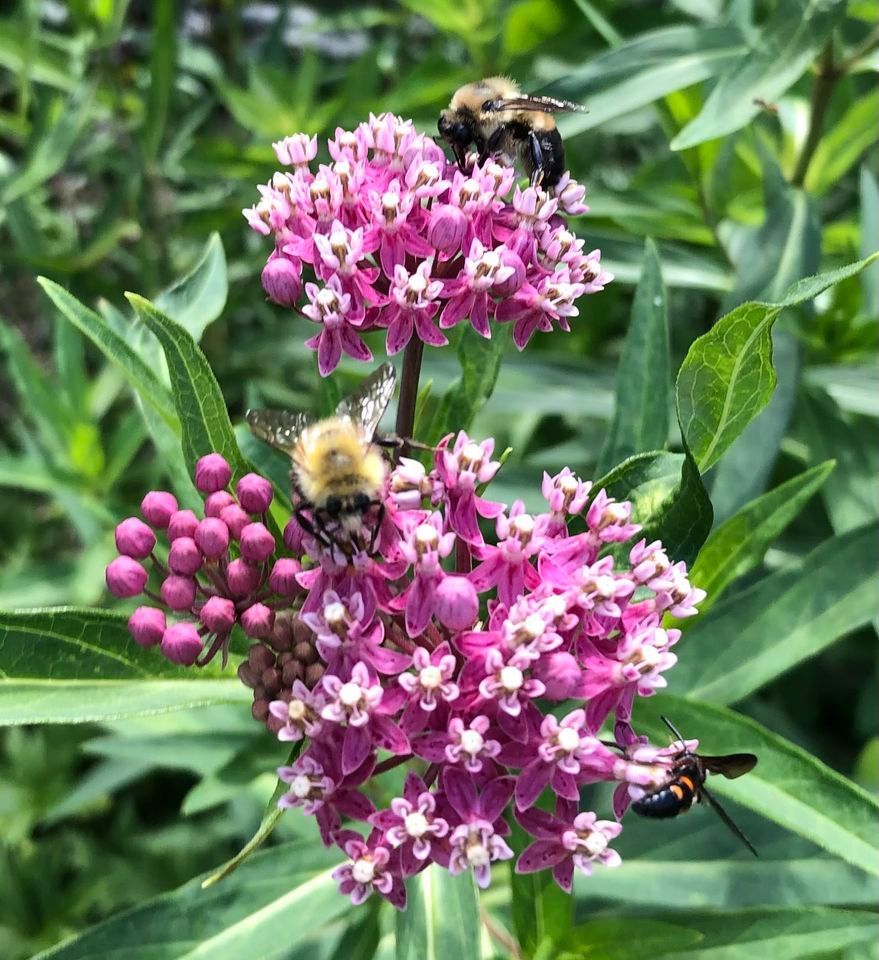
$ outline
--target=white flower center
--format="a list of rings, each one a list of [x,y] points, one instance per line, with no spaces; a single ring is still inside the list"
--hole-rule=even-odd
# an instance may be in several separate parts
[[[356,682],[348,682],[343,684],[339,692],[339,699],[342,704],[347,707],[353,707],[361,701],[363,694],[362,688]]]
[[[484,744],[484,737],[478,732],[472,729],[468,729],[462,732],[460,739],[461,747],[464,752],[472,756],[476,756],[483,750]]]
[[[467,847],[467,861],[471,867],[478,867],[490,864],[490,853],[486,846],[481,843],[477,842]]]
[[[344,622],[346,614],[345,606],[340,602],[334,602],[327,605],[324,609],[324,618],[327,623],[331,627]]]
[[[375,867],[373,861],[365,858],[361,858],[353,863],[352,868],[352,876],[355,881],[360,884],[367,884],[373,881],[375,874]]]
[[[432,665],[421,670],[419,674],[419,680],[420,684],[424,689],[433,690],[440,686],[442,682],[442,673],[439,667]]]
[[[516,533],[523,537],[529,537],[533,532],[535,524],[533,517],[527,514],[524,514],[515,518],[511,522],[511,526]]]
[[[436,529],[432,526],[428,524],[422,524],[416,529],[415,538],[418,545],[427,549],[435,549],[438,543],[438,535]]]
[[[300,721],[305,718],[307,710],[307,706],[305,702],[299,699],[293,699],[288,706],[288,714],[292,722],[293,721]]]
[[[562,750],[569,753],[574,751],[578,747],[580,740],[578,732],[574,729],[566,727],[562,727],[559,731],[557,737],[557,743]]]
[[[483,452],[481,447],[472,441],[466,444],[461,452],[461,459],[472,464],[479,464],[483,458]]]
[[[599,856],[608,846],[608,840],[602,832],[598,831],[592,831],[586,837],[581,837],[581,841],[591,856]]]
[[[614,578],[608,575],[603,575],[596,578],[594,582],[596,591],[602,596],[607,598],[613,596],[616,589],[616,582]]]
[[[513,666],[505,666],[500,672],[499,680],[503,688],[509,692],[514,692],[518,690],[523,686],[524,678],[522,671]]]
[[[309,776],[301,774],[294,777],[290,784],[291,792],[299,799],[303,799],[307,798],[311,790],[312,786]]]
[[[410,290],[416,293],[422,293],[427,289],[428,283],[427,279],[423,275],[416,273],[411,276],[408,281],[408,286]]]
[[[404,820],[404,824],[406,832],[409,836],[416,838],[422,837],[428,830],[430,825],[428,821],[424,815],[418,811],[414,811],[406,816]]]
[[[543,619],[537,614],[531,614],[525,619],[523,626],[525,632],[535,639],[543,635],[545,631],[545,625]]]

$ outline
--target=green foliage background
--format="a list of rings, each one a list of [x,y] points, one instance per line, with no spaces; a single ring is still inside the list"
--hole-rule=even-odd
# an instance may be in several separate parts
[[[375,3],[268,4],[21,0],[3,7],[0,27],[0,346],[8,373],[0,394],[0,722],[0,956],[171,958],[583,958],[875,958],[879,739],[876,734],[877,366],[879,262],[843,269],[879,247],[876,134],[879,10],[863,0],[442,0]],[[635,502],[639,520],[694,563],[693,581],[711,591],[703,613],[687,626],[668,695],[637,704],[636,727],[661,738],[661,710],[711,752],[754,750],[761,763],[752,775],[717,787],[762,853],[754,862],[704,809],[667,824],[625,821],[622,868],[577,881],[573,917],[554,887],[498,869],[479,911],[469,882],[429,872],[412,885],[409,910],[400,921],[375,904],[353,910],[327,877],[338,856],[322,850],[302,818],[281,818],[270,844],[229,877],[203,891],[197,877],[231,857],[258,829],[284,752],[249,719],[247,690],[217,672],[195,678],[132,646],[118,612],[85,609],[107,605],[101,570],[113,554],[112,529],[151,487],[172,485],[183,504],[194,498],[188,466],[209,448],[277,470],[240,429],[247,405],[325,408],[363,372],[350,364],[320,386],[300,321],[264,302],[258,276],[267,250],[239,215],[277,166],[270,141],[299,130],[326,134],[386,108],[414,118],[425,131],[458,84],[499,71],[590,108],[562,123],[571,171],[588,186],[591,213],[575,224],[618,278],[602,295],[583,301],[573,334],[537,337],[522,356],[496,342],[427,353],[424,373],[432,383],[417,430],[424,437],[467,425],[514,451],[491,491],[536,506],[541,472],[567,465]]]

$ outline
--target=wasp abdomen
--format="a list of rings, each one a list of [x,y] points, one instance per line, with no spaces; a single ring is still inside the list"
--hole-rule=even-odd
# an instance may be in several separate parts
[[[696,796],[696,782],[691,776],[682,774],[676,777],[666,785],[644,796],[632,804],[634,811],[641,815],[654,818],[669,818],[674,817],[690,808]]]

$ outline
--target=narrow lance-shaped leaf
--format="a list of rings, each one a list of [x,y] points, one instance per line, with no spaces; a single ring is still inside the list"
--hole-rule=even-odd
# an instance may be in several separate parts
[[[671,382],[667,324],[667,302],[657,247],[649,238],[645,245],[644,264],[633,302],[630,323],[617,372],[616,399],[614,417],[596,469],[597,474],[604,474],[614,465],[635,454],[664,448],[668,438],[669,395]]]
[[[690,572],[690,581],[707,592],[707,596],[700,605],[700,618],[720,598],[728,585],[758,565],[770,545],[821,487],[834,468],[834,461],[828,461],[803,472],[746,505],[736,514],[711,533]],[[689,629],[693,625],[692,619],[681,622]]]
[[[479,907],[473,876],[468,871],[453,877],[448,871],[433,865],[407,882],[407,911],[396,914],[396,960],[482,960]]]
[[[226,260],[222,241],[219,234],[212,232],[198,260],[189,272],[171,287],[156,297],[155,306],[173,319],[191,334],[194,340],[200,341],[205,329],[221,314],[227,300],[228,284]]]
[[[668,742],[668,732],[659,715],[667,715],[685,737],[700,739],[699,750],[708,755],[750,751],[759,757],[758,765],[746,776],[731,781],[719,776],[711,778],[712,792],[727,797],[777,823],[849,863],[874,875],[879,875],[879,853],[875,841],[879,820],[879,802],[868,793],[797,746],[771,732],[754,721],[725,708],[663,694],[656,697],[641,699],[635,704],[633,722],[637,731],[650,736],[653,743]],[[686,816],[712,816],[710,809],[697,809]]]
[[[809,300],[840,281],[856,274],[871,262],[878,254],[842,268],[802,280],[792,286],[780,302],[772,304],[750,302],[743,304],[719,320],[711,330],[693,343],[679,371],[676,387],[676,395],[679,423],[699,469],[703,473],[710,468],[767,402],[777,382],[772,364],[771,331],[773,324],[783,309]]]
[[[744,53],[738,63],[721,78],[709,96],[701,112],[671,141],[672,150],[682,150],[725,135],[743,127],[758,114],[761,108],[759,100],[773,101],[782,95],[799,79],[816,57],[837,23],[844,15],[846,4],[843,0],[782,0],[767,23],[755,32],[756,42],[755,48]]]
[[[879,558],[879,523],[875,522],[834,538],[818,547],[791,569],[785,568],[755,584],[750,589],[724,600],[689,631],[681,645],[682,656],[670,682],[675,692],[684,692],[689,697],[733,704],[872,619],[876,610],[874,577]]]

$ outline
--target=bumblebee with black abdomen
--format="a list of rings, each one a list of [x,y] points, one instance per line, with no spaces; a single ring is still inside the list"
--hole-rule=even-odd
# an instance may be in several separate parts
[[[582,105],[546,96],[523,95],[515,82],[506,77],[492,77],[460,87],[453,96],[448,108],[441,113],[438,122],[439,133],[451,148],[460,167],[464,170],[467,151],[472,143],[477,148],[480,165],[490,156],[500,152],[519,159],[530,178],[532,186],[550,189],[557,184],[565,170],[563,143],[553,117],[553,113],[583,111]]]
[[[719,774],[731,780],[747,773],[757,764],[757,757],[749,752],[718,756],[697,755],[688,750],[682,736],[664,715],[663,720],[681,744],[682,749],[676,756],[667,781],[632,803],[632,810],[642,816],[653,818],[671,818],[689,810],[693,803],[704,801],[713,808],[727,826],[747,847],[756,857],[758,853],[750,841],[705,786],[705,781],[709,773]]]
[[[293,413],[281,410],[249,410],[246,417],[250,430],[262,440],[291,457],[291,483],[295,497],[294,512],[301,526],[327,547],[337,547],[348,556],[356,548],[372,550],[384,514],[383,493],[387,469],[385,457],[375,441],[376,430],[394,392],[396,373],[391,363],[385,363],[364,380],[359,389],[339,403],[333,416],[319,420],[306,413]],[[375,507],[371,536],[364,533],[364,521]]]

